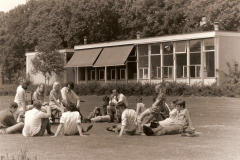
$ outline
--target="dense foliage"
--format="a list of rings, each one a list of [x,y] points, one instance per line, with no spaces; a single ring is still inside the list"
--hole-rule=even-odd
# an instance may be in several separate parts
[[[50,42],[56,42],[58,48],[72,48],[76,45],[83,44],[83,37],[88,36],[88,43],[93,43],[110,41],[136,38],[136,32],[140,31],[143,37],[147,37],[193,32],[205,30],[212,30],[213,26],[213,22],[218,21],[220,25],[221,30],[235,31],[240,29],[240,0],[200,0],[196,1],[188,0],[107,0],[28,0],[25,5],[20,5],[6,13],[0,11],[0,64],[3,69],[3,76],[11,81],[14,77],[19,76],[19,72],[25,68],[25,52],[30,51],[34,51],[34,46],[44,46]],[[200,27],[200,21],[203,16],[207,16],[207,28]]]

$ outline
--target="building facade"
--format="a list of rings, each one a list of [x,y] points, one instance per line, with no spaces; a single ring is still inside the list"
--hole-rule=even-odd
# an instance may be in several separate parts
[[[178,35],[174,35],[137,39],[113,42],[92,44],[79,45],[74,47],[75,52],[66,66],[68,68],[73,68],[75,75],[75,83],[85,83],[93,81],[97,81],[101,83],[127,83],[131,82],[152,83],[158,83],[163,81],[180,82],[186,83],[190,85],[198,83],[208,85],[217,82],[219,85],[224,79],[223,72],[227,72],[226,63],[235,60],[240,61],[240,33],[235,32],[215,31],[204,32]]]

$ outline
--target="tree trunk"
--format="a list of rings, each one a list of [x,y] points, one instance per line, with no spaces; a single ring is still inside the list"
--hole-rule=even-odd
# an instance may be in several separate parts
[[[45,82],[44,86],[45,84],[44,91],[44,102],[46,102],[46,86],[47,88],[46,83],[46,77],[47,79],[46,75],[47,74],[44,75]]]

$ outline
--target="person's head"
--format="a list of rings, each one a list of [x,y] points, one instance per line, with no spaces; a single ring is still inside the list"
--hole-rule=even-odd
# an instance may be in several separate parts
[[[142,97],[138,97],[136,100],[136,102],[141,103],[142,103],[142,99],[143,101]]]
[[[57,81],[55,82],[54,82],[53,86],[53,90],[60,91],[60,89],[61,87],[59,82]]]
[[[96,113],[94,114],[99,114],[101,111],[100,107],[95,107],[94,112]]]
[[[67,110],[71,112],[76,111],[76,109],[75,104],[69,101],[68,101],[66,106]]]
[[[33,107],[39,110],[40,110],[42,105],[41,101],[37,100],[33,102]]]
[[[176,99],[172,101],[171,102],[171,109],[174,109],[176,107],[176,103],[180,100]]]
[[[163,83],[160,83],[156,85],[155,88],[155,92],[158,94],[164,92],[164,87]]]
[[[19,105],[15,102],[12,102],[9,106],[9,111],[10,109],[11,113],[13,113],[17,110],[18,106]]]
[[[68,82],[66,85],[67,91],[69,92],[74,89],[74,83],[72,82]]]
[[[116,96],[118,95],[118,90],[117,89],[113,89],[112,92],[113,95]]]
[[[24,79],[21,85],[24,90],[28,90],[27,89],[28,86],[26,81]]]
[[[37,91],[41,93],[42,95],[44,93],[45,85],[42,83],[40,83],[37,89]]]
[[[109,96],[104,96],[103,98],[103,102],[109,102],[110,99]]]
[[[176,104],[176,109],[179,111],[185,108],[185,101],[177,101]]]
[[[18,80],[18,82],[21,86],[24,81],[25,81],[23,77],[19,77]]]

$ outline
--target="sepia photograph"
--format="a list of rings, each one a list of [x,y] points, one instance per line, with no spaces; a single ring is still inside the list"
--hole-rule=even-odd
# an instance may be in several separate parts
[[[240,0],[0,0],[0,160],[180,160],[240,160],[240,155],[240,7]]]

